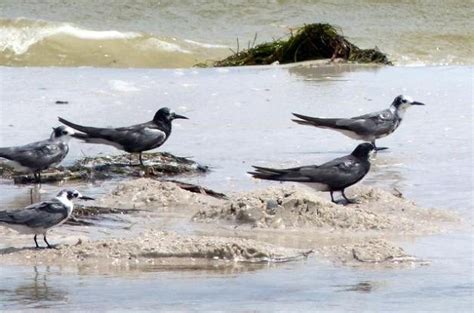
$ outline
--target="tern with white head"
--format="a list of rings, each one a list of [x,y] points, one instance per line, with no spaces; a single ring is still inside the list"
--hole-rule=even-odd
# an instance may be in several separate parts
[[[126,127],[114,128],[101,128],[78,125],[59,117],[60,122],[81,132],[73,135],[74,138],[80,139],[88,143],[103,144],[110,145],[129,153],[139,153],[140,164],[143,165],[142,156],[142,152],[154,149],[164,144],[171,134],[172,126],[172,121],[176,119],[189,119],[186,117],[175,113],[165,107],[158,110],[151,121]]]
[[[374,146],[376,150],[382,150],[387,148],[377,148],[375,144],[375,140],[389,135],[395,131],[401,123],[407,108],[414,105],[424,105],[423,103],[415,101],[407,96],[399,95],[394,100],[388,109],[350,118],[320,118],[307,116],[294,113],[292,114],[300,119],[293,119],[294,122],[302,125],[306,125],[335,130],[353,139],[371,142]]]
[[[13,147],[6,147],[0,148],[0,157],[9,160],[9,164],[13,166],[17,170],[23,172],[33,172],[37,182],[41,183],[41,171],[57,165],[64,159],[69,151],[69,141],[74,132],[71,128],[64,126],[53,128],[53,131],[49,139],[31,143],[26,145]]]
[[[47,231],[51,228],[62,224],[70,217],[73,211],[73,199],[94,200],[93,198],[84,196],[76,190],[72,190],[64,189],[57,194],[57,196],[50,200],[33,204],[22,209],[5,211],[0,211],[0,224],[15,230],[23,234],[34,234],[34,240],[37,249],[39,246],[37,240],[37,235],[43,235],[44,242],[46,243],[48,248],[52,248],[46,238]]]

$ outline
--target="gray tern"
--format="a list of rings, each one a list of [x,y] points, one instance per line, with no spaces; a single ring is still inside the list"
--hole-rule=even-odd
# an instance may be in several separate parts
[[[34,234],[34,240],[37,249],[39,246],[37,240],[37,235],[43,235],[44,242],[46,243],[48,248],[52,248],[46,238],[47,231],[51,228],[62,224],[70,217],[73,211],[73,199],[93,200],[95,199],[81,195],[77,190],[68,190],[66,189],[59,192],[57,196],[50,200],[33,204],[22,209],[4,211],[0,211],[0,224],[15,230],[20,233],[25,234]]]
[[[126,127],[114,128],[101,128],[84,126],[73,123],[59,117],[60,122],[71,127],[80,132],[73,135],[74,138],[80,139],[88,143],[103,144],[110,145],[129,153],[139,153],[140,164],[143,165],[142,154],[143,151],[151,150],[161,146],[170,136],[172,128],[172,121],[175,119],[187,119],[187,117],[174,113],[168,108],[164,107],[157,111],[152,121],[147,122]]]
[[[415,101],[407,96],[399,95],[394,100],[388,109],[350,118],[320,118],[307,116],[294,113],[292,114],[300,119],[293,119],[293,121],[299,124],[312,126],[336,130],[353,139],[371,142],[374,146],[376,150],[382,150],[387,148],[377,148],[374,140],[387,136],[395,131],[403,120],[404,114],[407,108],[413,105],[424,105],[423,103]]]
[[[28,144],[23,146],[7,147],[0,148],[0,157],[9,160],[7,163],[11,165],[17,170],[23,172],[33,172],[37,182],[41,182],[41,171],[57,165],[64,159],[69,151],[69,141],[74,132],[71,128],[64,126],[53,128],[53,131],[49,139]]]
[[[334,200],[333,192],[340,191],[342,196],[347,203],[353,203],[354,201],[347,198],[344,192],[344,189],[360,181],[368,172],[370,168],[370,164],[369,160],[370,152],[374,150],[374,146],[369,143],[362,143],[357,146],[353,152],[349,155],[335,159],[321,165],[314,165],[291,168],[283,169],[277,169],[254,166],[255,172],[248,172],[255,178],[269,180],[298,182],[307,185],[316,190],[330,192],[332,202],[337,203],[341,202]]]

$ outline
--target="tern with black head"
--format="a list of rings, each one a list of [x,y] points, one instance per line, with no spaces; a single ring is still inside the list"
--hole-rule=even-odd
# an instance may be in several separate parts
[[[172,121],[176,119],[187,119],[187,117],[174,113],[168,108],[165,107],[158,110],[151,121],[126,127],[114,128],[101,128],[78,125],[59,117],[60,122],[80,132],[73,135],[74,138],[77,138],[89,143],[110,145],[129,153],[139,153],[140,164],[143,165],[142,152],[154,149],[164,144],[171,134],[172,126]]]
[[[403,120],[404,114],[407,108],[414,105],[424,105],[423,103],[415,101],[407,96],[399,95],[394,100],[388,109],[350,118],[320,118],[307,116],[299,114],[293,113],[298,119],[291,120],[302,125],[306,125],[335,130],[353,139],[371,142],[374,146],[376,150],[382,150],[387,148],[377,148],[375,144],[375,140],[389,135],[397,129]]]
[[[333,192],[339,191],[344,199],[348,203],[353,203],[354,201],[347,198],[344,192],[345,188],[355,184],[361,180],[366,175],[370,169],[370,164],[369,160],[370,152],[374,150],[374,146],[369,143],[362,143],[357,146],[353,152],[349,155],[335,159],[321,165],[314,165],[291,168],[283,169],[277,169],[254,166],[255,172],[249,172],[254,178],[279,181],[297,182],[305,184],[318,191],[323,191],[330,192],[332,202],[337,203],[341,202],[334,199]]]
[[[74,132],[71,128],[64,126],[53,128],[53,131],[49,139],[31,143],[26,145],[13,147],[6,147],[0,148],[0,157],[9,160],[8,163],[16,170],[23,172],[32,172],[37,182],[41,183],[41,171],[57,165],[64,159],[69,151],[69,141]]]
[[[74,209],[73,200],[77,199],[90,200],[95,200],[92,198],[81,195],[77,190],[72,190],[64,189],[57,194],[53,199],[33,204],[22,209],[5,211],[0,211],[0,224],[15,230],[20,233],[25,234],[34,234],[34,241],[37,249],[39,246],[37,240],[37,235],[43,235],[43,239],[49,249],[52,247],[47,240],[46,235],[47,231],[51,228],[62,224],[70,217]]]

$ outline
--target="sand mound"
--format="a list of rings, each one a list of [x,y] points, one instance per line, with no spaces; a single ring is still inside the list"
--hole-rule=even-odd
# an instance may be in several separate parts
[[[306,227],[361,231],[372,230],[379,230],[415,233],[430,233],[439,231],[439,224],[443,222],[451,222],[456,219],[447,213],[438,210],[422,208],[398,195],[376,188],[368,187],[357,187],[347,194],[358,194],[357,198],[361,203],[345,206],[337,205],[327,200],[327,196],[302,187],[272,187],[264,190],[238,195],[225,202],[221,206],[208,209],[202,209],[193,217],[193,221],[204,222],[215,222],[223,221],[240,225],[247,224],[253,227],[268,228]]]
[[[85,241],[79,240],[75,245],[61,245],[54,249],[24,249],[8,248],[0,251],[0,260],[17,262],[22,259],[26,262],[45,263],[66,263],[79,261],[87,263],[87,261],[113,263],[128,262],[132,261],[137,262],[153,259],[168,258],[187,258],[190,263],[193,258],[201,259],[222,260],[241,262],[284,262],[306,257],[311,251],[278,247],[274,245],[241,238],[229,238],[206,236],[184,236],[173,233],[148,231],[133,239],[114,239],[94,241]]]
[[[129,208],[143,209],[162,210],[173,209],[182,207],[193,208],[199,206],[203,203],[213,202],[213,198],[187,191],[179,187],[176,183],[159,181],[145,178],[141,178],[126,182],[118,185],[112,193],[98,200],[97,205],[105,207],[111,207],[124,209]]]
[[[44,250],[8,248],[0,251],[0,262],[24,260],[52,264],[77,260],[97,264],[103,264],[150,261],[162,262],[166,259],[176,258],[185,266],[194,260],[222,260],[252,262],[278,262],[298,259],[313,250],[323,259],[351,266],[361,266],[379,264],[384,266],[422,264],[427,263],[409,255],[403,249],[387,241],[393,238],[401,239],[406,235],[419,235],[436,233],[458,224],[459,218],[450,212],[419,207],[396,192],[392,193],[381,189],[363,186],[352,188],[347,194],[358,199],[359,203],[345,206],[333,204],[328,200],[328,196],[297,185],[273,187],[262,190],[232,195],[227,199],[221,199],[185,190],[174,183],[142,178],[120,184],[112,193],[96,201],[99,208],[109,208],[128,209],[127,222],[131,225],[120,229],[128,233],[116,232],[108,237],[93,241],[92,228],[81,242],[74,245],[61,245],[58,250]],[[78,230],[73,227],[64,231],[68,238]],[[168,230],[173,232],[156,232],[155,229]],[[175,234],[176,230],[183,231],[186,235]],[[118,239],[127,234],[128,239]],[[199,235],[189,235],[189,231]]]

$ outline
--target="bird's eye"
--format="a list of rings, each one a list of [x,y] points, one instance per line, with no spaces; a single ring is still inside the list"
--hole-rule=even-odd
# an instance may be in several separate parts
[[[405,103],[408,101],[406,99],[401,99],[403,100],[400,102]]]

